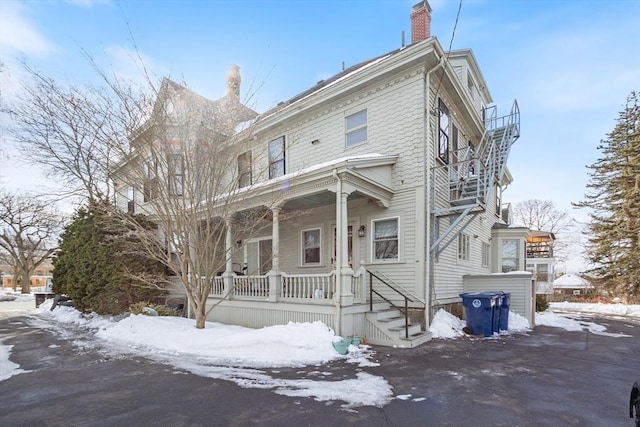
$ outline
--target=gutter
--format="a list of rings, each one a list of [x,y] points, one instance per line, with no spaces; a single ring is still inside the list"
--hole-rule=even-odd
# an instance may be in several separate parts
[[[429,103],[430,93],[430,80],[432,73],[442,68],[445,62],[445,55],[442,53],[438,64],[429,71],[424,73],[423,114],[425,122],[424,127],[425,131],[423,149],[423,165],[425,201],[424,211],[425,217],[424,261],[423,276],[426,280],[426,293],[425,324],[428,331],[431,315],[433,298],[432,291],[435,287],[434,281],[435,279],[434,273],[435,263],[430,253],[431,227],[431,221],[430,202],[431,194],[430,190],[431,180],[430,171],[428,167],[429,153],[427,150],[431,149],[429,144],[430,126],[430,107]]]

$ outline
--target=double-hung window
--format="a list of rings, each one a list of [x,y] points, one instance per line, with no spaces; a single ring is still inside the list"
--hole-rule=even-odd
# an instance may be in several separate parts
[[[269,177],[270,179],[285,175],[285,137],[281,136],[269,142],[268,150],[269,170]]]
[[[438,157],[445,163],[449,164],[449,138],[450,126],[449,111],[443,101],[439,98],[438,102],[439,114],[439,128],[438,151]]]
[[[320,228],[302,230],[302,265],[319,265],[321,261],[321,232]]]
[[[470,236],[464,233],[458,234],[458,259],[468,261],[470,258]]]
[[[484,242],[482,244],[482,255],[481,253],[482,259],[482,266],[485,267],[489,267],[490,263],[490,246],[488,243]]]
[[[390,218],[386,219],[376,220],[372,221],[373,235],[372,247],[373,261],[399,261],[399,222],[398,218]]]
[[[238,156],[237,162],[238,172],[238,184],[239,188],[250,186],[252,183],[252,156],[251,151],[247,151]]]
[[[518,270],[519,266],[519,256],[520,252],[519,247],[519,240],[515,239],[503,239],[502,242],[502,272],[505,273]]]
[[[367,142],[367,111],[366,109],[346,117],[345,122],[345,129],[346,147],[350,147],[358,144]]]
[[[178,154],[169,154],[167,159],[168,163],[168,173],[169,195],[174,196],[183,196],[183,172],[184,168],[182,155]]]
[[[158,194],[158,163],[156,159],[152,159],[146,162],[145,161],[144,173],[145,173],[143,189],[144,202],[148,202],[156,198]]]

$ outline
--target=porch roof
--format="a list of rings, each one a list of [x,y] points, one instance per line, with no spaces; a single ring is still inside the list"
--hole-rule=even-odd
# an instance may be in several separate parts
[[[228,197],[235,199],[230,202],[237,206],[239,210],[262,206],[278,206],[289,209],[299,209],[310,208],[327,204],[335,201],[336,184],[339,178],[343,183],[343,191],[351,194],[350,199],[361,197],[367,197],[372,199],[382,206],[389,206],[391,198],[394,193],[391,187],[391,169],[398,159],[398,155],[385,155],[376,153],[365,155],[349,156],[310,166],[294,172],[240,189],[236,193],[224,195],[219,201],[229,203]]]

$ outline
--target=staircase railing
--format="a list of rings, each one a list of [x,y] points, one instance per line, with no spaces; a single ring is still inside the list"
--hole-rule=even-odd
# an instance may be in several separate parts
[[[383,278],[368,270],[367,270],[370,278],[369,293],[370,311],[373,311],[373,294],[375,294],[390,305],[404,314],[405,326],[404,325],[405,333],[405,337],[409,339],[409,318],[408,303],[414,301],[395,287],[386,282]],[[375,290],[373,286],[373,279],[374,277],[403,298],[404,302],[404,308],[397,305],[381,293]]]

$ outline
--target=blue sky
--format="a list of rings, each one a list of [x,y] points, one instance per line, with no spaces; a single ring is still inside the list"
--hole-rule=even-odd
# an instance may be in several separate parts
[[[243,78],[242,95],[255,94],[251,102],[259,112],[289,98],[346,67],[400,47],[402,30],[410,42],[410,9],[418,0],[180,0],[56,0],[24,1],[0,0],[0,58],[6,67],[0,79],[3,99],[10,100],[20,74],[15,58],[24,58],[50,76],[74,82],[88,82],[96,78],[81,50],[87,51],[104,67],[131,78],[140,77],[131,55],[135,46],[154,77],[168,76],[183,83],[204,96],[214,99],[224,94],[226,72],[232,63],[240,65]],[[516,181],[504,193],[506,201],[516,202],[533,198],[553,200],[558,207],[581,219],[585,213],[571,210],[570,202],[582,199],[588,178],[586,166],[598,158],[597,144],[611,131],[630,91],[640,88],[640,1],[630,0],[463,0],[452,49],[472,48],[499,111],[507,114],[513,100],[517,98],[522,114],[522,136],[512,150],[508,165]],[[459,0],[432,0],[432,31],[446,50],[450,44]],[[14,166],[17,160],[3,142],[0,182],[3,187],[29,189],[38,174]]]

